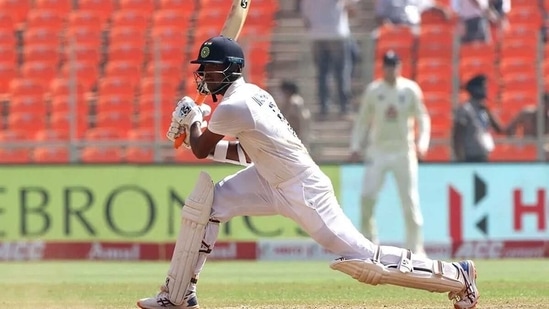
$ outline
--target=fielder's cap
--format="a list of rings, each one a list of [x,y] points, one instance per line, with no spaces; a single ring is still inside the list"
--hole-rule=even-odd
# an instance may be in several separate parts
[[[399,63],[400,63],[401,59],[400,58],[396,53],[396,52],[392,50],[388,50],[383,56],[383,65],[395,65]]]
[[[473,88],[482,87],[484,86],[487,80],[487,79],[486,75],[482,74],[477,74],[468,80],[464,86],[465,89],[468,90]]]
[[[222,36],[216,36],[205,41],[201,46],[198,54],[197,59],[190,61],[194,64],[215,63],[219,64],[228,63],[234,63],[244,65],[244,55],[242,49],[237,42],[229,38]]]

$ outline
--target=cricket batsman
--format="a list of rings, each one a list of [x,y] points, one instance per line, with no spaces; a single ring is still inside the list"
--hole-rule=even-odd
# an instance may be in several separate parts
[[[447,293],[456,309],[474,309],[480,294],[476,286],[476,269],[473,261],[449,262],[429,259],[402,248],[376,245],[363,236],[353,225],[338,203],[331,180],[314,161],[280,110],[272,95],[255,84],[246,82],[242,74],[245,63],[244,53],[237,41],[221,36],[205,40],[192,63],[198,65],[195,75],[199,91],[208,93],[218,105],[213,112],[205,104],[199,105],[190,97],[184,96],[175,107],[167,135],[172,142],[185,133],[184,146],[190,149],[197,158],[242,165],[242,169],[216,183],[203,171],[182,208],[180,230],[165,281],[157,295],[138,300],[137,306],[144,309],[179,308],[198,308],[197,288],[200,274],[217,239],[220,225],[237,216],[267,216],[282,215],[294,221],[313,239],[327,250],[342,257],[331,262],[330,267],[366,284],[390,284],[434,292]],[[206,127],[203,117],[211,112],[211,116]],[[224,140],[225,135],[237,139],[233,141]]]
[[[387,51],[383,57],[383,77],[369,84],[363,96],[359,112],[355,121],[350,143],[351,151],[351,161],[355,162],[361,159],[360,154],[363,149],[364,140],[369,137],[368,148],[366,152],[368,164],[365,169],[361,196],[362,216],[362,232],[369,239],[375,243],[379,243],[374,215],[374,210],[377,196],[384,182],[386,175],[391,171],[396,181],[405,219],[406,235],[406,247],[419,255],[425,255],[422,232],[423,219],[419,204],[418,187],[417,181],[418,175],[418,156],[422,157],[428,149],[430,134],[430,118],[424,105],[422,92],[419,86],[413,81],[400,76],[401,60],[394,51]],[[414,124],[418,125],[419,136],[416,142]]]

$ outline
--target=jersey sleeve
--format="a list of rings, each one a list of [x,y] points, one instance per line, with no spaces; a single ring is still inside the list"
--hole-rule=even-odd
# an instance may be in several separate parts
[[[212,132],[219,135],[236,137],[240,132],[252,129],[254,128],[254,122],[249,109],[245,103],[239,104],[233,104],[229,102],[222,102],[213,112],[208,125],[208,129]]]

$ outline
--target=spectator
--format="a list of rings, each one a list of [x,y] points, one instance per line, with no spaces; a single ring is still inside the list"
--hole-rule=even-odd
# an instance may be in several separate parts
[[[451,2],[453,10],[457,13],[461,20],[462,33],[461,40],[462,43],[468,43],[476,41],[481,42],[491,42],[491,33],[489,25],[489,17],[494,15],[490,13],[489,6],[489,0],[453,0]]]
[[[310,122],[311,118],[310,111],[304,103],[303,97],[300,95],[298,86],[295,82],[288,80],[283,80],[280,86],[282,93],[282,97],[279,103],[279,108],[304,145],[309,149],[310,137]]]
[[[396,1],[388,0],[377,0],[375,8],[376,14],[376,20],[378,27],[379,27],[385,24],[406,25],[410,26],[412,31],[415,35],[419,35],[419,29],[421,22],[421,13],[427,10],[434,10],[439,12],[448,19],[450,14],[441,6],[437,4],[432,0],[400,0]]]
[[[419,204],[418,188],[417,184],[418,158],[424,155],[428,148],[430,136],[430,118],[423,101],[423,95],[419,86],[413,81],[400,76],[401,59],[392,51],[388,51],[383,58],[383,78],[375,81],[368,85],[363,97],[358,116],[355,120],[351,141],[351,154],[350,161],[359,161],[364,137],[369,133],[369,145],[367,153],[372,162],[365,170],[361,195],[362,213],[362,233],[376,244],[378,240],[374,216],[374,209],[378,193],[382,186],[387,173],[392,173],[396,181],[405,219],[406,235],[406,246],[416,254],[425,255],[422,230],[423,219]],[[417,127],[418,137],[416,143],[414,121]]]
[[[457,161],[466,162],[486,162],[488,159],[488,154],[493,150],[495,146],[493,138],[490,132],[491,127],[498,133],[502,133],[503,131],[499,123],[493,116],[486,104],[486,85],[487,77],[481,74],[473,77],[466,83],[465,88],[469,95],[469,101],[461,105],[455,112],[452,133],[452,144],[455,157]]]
[[[507,16],[511,9],[511,0],[490,0],[489,5],[489,9],[491,18],[490,21],[492,25],[492,31],[494,32],[494,36],[500,41],[503,36],[503,32],[508,29],[510,25]]]
[[[312,42],[313,57],[317,71],[317,90],[320,107],[320,119],[324,119],[328,116],[330,95],[328,82],[331,70],[337,87],[340,114],[346,117],[349,113],[349,107],[352,96],[351,80],[353,60],[353,43],[348,19],[349,12],[353,10],[357,0],[301,0],[301,13],[310,38]]]
[[[535,106],[528,106],[523,108],[520,113],[515,116],[510,122],[505,130],[505,134],[512,136],[516,134],[519,129],[524,137],[536,137],[538,130],[538,108]],[[543,97],[543,102],[540,106],[543,112],[544,120],[542,124],[544,127],[542,134],[549,135],[549,92],[546,92]]]

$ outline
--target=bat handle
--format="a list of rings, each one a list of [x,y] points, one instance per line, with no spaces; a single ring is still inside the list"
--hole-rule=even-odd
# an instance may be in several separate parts
[[[186,138],[186,132],[183,132],[180,136],[175,139],[174,144],[174,148],[177,149],[181,146]],[[199,105],[200,105],[205,101],[206,95],[204,94],[198,94],[195,99],[195,102]]]

